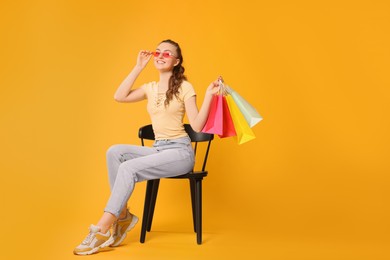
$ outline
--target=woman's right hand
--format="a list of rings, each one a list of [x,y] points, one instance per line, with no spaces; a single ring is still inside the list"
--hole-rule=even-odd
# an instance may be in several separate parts
[[[153,53],[151,51],[141,50],[138,55],[137,60],[137,66],[141,68],[142,69],[144,69],[151,58]]]

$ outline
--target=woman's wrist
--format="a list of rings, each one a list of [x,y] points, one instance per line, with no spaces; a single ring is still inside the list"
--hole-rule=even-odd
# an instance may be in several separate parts
[[[212,92],[206,92],[204,99],[204,102],[209,103],[211,103],[212,99],[214,95]]]
[[[143,69],[143,67],[141,65],[137,64],[136,64],[133,69],[133,71],[140,73]]]

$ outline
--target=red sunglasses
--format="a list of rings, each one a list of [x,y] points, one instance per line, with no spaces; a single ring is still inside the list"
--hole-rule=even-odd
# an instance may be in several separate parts
[[[156,51],[151,53],[155,56],[153,57],[159,57],[160,55],[161,53],[164,58],[176,57],[171,53],[169,52],[164,52]]]

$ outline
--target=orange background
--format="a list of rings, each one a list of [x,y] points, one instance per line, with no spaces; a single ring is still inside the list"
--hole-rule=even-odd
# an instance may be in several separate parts
[[[72,259],[72,249],[87,235],[88,224],[97,222],[109,195],[108,179],[106,175],[105,152],[110,145],[117,143],[138,143],[137,130],[141,125],[149,123],[145,102],[121,105],[113,100],[115,90],[135,64],[139,49],[154,49],[161,40],[170,38],[180,43],[183,51],[186,73],[197,91],[200,106],[206,86],[220,75],[259,111],[265,119],[253,128],[257,139],[238,146],[233,139],[216,139],[212,147],[208,167],[209,175],[204,182],[204,244],[197,247],[192,231],[187,182],[163,181],[160,190],[153,229],[157,232],[149,234],[144,245],[138,244],[140,223],[127,239],[127,244],[115,250],[95,255],[95,259],[193,259],[201,257],[231,259],[389,259],[389,161],[390,144],[389,131],[390,7],[388,1],[167,1],[38,1],[2,1],[1,6],[0,25],[1,147],[1,206],[2,251],[0,255],[2,259]],[[142,215],[145,183],[139,183],[130,201],[132,209],[138,216]],[[150,63],[136,84],[158,79],[157,71]]]

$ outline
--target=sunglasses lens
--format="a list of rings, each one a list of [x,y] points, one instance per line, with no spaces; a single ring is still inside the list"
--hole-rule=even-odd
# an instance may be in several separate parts
[[[170,52],[164,52],[162,53],[158,51],[154,52],[153,53],[154,57],[159,57],[161,53],[164,58],[169,58],[173,56]]]

